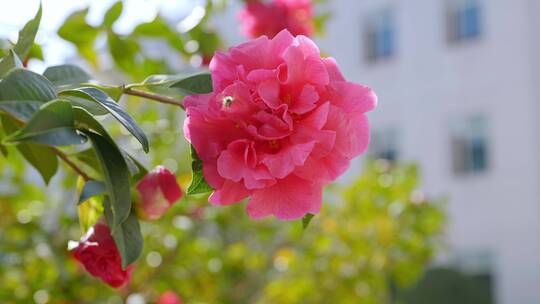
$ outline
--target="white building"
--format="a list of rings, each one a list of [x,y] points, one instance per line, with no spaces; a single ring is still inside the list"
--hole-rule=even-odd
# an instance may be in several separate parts
[[[324,37],[318,40],[322,50],[336,58],[347,79],[371,86],[379,95],[379,106],[370,116],[374,133],[372,153],[386,157],[419,162],[423,175],[423,185],[430,195],[448,194],[448,211],[450,220],[447,234],[448,248],[441,262],[455,265],[468,272],[491,277],[491,291],[496,304],[540,304],[540,118],[540,0],[329,0],[326,8],[332,12]],[[222,27],[230,43],[242,41],[234,26]],[[223,18],[223,22],[233,21],[234,7]]]

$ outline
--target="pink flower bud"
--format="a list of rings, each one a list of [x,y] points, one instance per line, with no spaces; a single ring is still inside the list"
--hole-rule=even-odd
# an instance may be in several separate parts
[[[140,195],[140,200],[136,206],[138,215],[143,219],[151,220],[155,220],[159,218],[178,200],[183,196],[182,190],[178,184],[176,178],[169,170],[162,166],[158,166],[154,170],[150,172],[140,181],[136,187]]]
[[[121,257],[107,225],[103,223],[97,223],[94,227],[89,230],[88,234],[83,237],[73,252],[74,258],[93,276],[101,279],[112,287],[117,288],[124,286],[130,279],[133,265],[128,266],[127,270],[123,270],[121,264]]]
[[[181,304],[183,303],[180,297],[176,295],[173,291],[166,291],[160,296],[157,304]]]

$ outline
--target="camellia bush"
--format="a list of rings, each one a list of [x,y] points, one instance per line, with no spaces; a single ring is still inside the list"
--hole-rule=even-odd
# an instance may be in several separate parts
[[[73,13],[58,31],[59,36],[72,43],[97,76],[101,65],[94,41],[104,35],[113,64],[127,82],[116,84],[102,81],[79,66],[68,64],[49,67],[41,74],[26,68],[28,59],[37,57],[39,47],[34,42],[41,18],[41,8],[19,33],[18,40],[3,52],[0,61],[0,151],[5,159],[0,162],[0,254],[1,300],[9,302],[64,303],[144,302],[175,303],[325,303],[330,297],[337,303],[384,303],[392,300],[391,285],[408,286],[416,280],[437,247],[444,217],[438,204],[427,203],[418,191],[416,168],[380,162],[367,164],[365,173],[351,187],[330,186],[349,166],[352,160],[366,151],[370,139],[366,113],[376,108],[377,98],[370,88],[346,80],[333,57],[323,57],[310,37],[319,25],[309,0],[277,0],[265,2],[247,1],[239,16],[248,42],[222,50],[223,42],[207,22],[208,13],[196,25],[179,34],[160,18],[140,25],[127,35],[117,35],[111,27],[122,13],[122,1],[112,5],[99,28],[86,23],[87,9]],[[163,74],[172,70],[165,62],[145,56],[144,45],[147,37],[163,40],[182,57],[203,66],[197,73]],[[205,12],[211,12],[219,2],[208,1]],[[326,196],[329,203],[323,206],[323,189],[330,187]],[[112,287],[105,290],[93,277]]]

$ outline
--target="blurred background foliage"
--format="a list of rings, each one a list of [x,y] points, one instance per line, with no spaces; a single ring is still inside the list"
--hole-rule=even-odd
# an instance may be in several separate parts
[[[143,303],[154,303],[162,292],[172,289],[187,303],[421,303],[414,296],[399,291],[414,284],[423,274],[430,260],[441,246],[445,219],[443,202],[428,201],[419,190],[418,169],[413,165],[395,164],[380,160],[366,162],[362,174],[349,183],[344,182],[328,187],[323,208],[304,231],[301,222],[280,222],[274,219],[251,221],[245,214],[243,204],[225,208],[211,207],[204,196],[184,198],[159,221],[142,225],[146,251],[136,265],[131,284],[121,290],[114,290],[90,276],[70,257],[67,247],[68,240],[78,240],[83,233],[77,216],[88,217],[88,211],[78,209],[75,203],[78,194],[76,181],[68,170],[60,172],[46,188],[35,171],[27,167],[18,153],[10,153],[0,164],[0,303],[7,303]],[[228,3],[221,1],[210,1],[194,10],[177,24],[172,24],[158,15],[152,22],[139,24],[130,34],[118,35],[112,27],[122,12],[122,2],[117,2],[106,12],[101,27],[92,26],[86,22],[87,9],[73,13],[59,30],[58,35],[76,46],[80,57],[97,79],[117,84],[144,80],[148,75],[196,71],[205,67],[215,50],[225,48],[212,23],[212,15],[217,13]],[[163,164],[175,173],[185,189],[190,179],[190,162],[188,146],[183,138],[182,127],[184,115],[178,108],[147,102],[131,96],[120,101],[145,131],[151,141],[151,151],[147,156],[125,130],[112,124],[107,125],[123,147],[131,151],[148,167]],[[43,59],[39,46],[35,45],[30,55],[33,61]]]

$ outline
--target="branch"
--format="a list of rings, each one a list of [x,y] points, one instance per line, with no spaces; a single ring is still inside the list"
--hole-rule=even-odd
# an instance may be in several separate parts
[[[58,149],[53,147],[50,147],[53,152],[59,157],[71,168],[78,174],[86,181],[93,179],[88,175],[80,168],[67,157],[68,156]],[[19,123],[23,124],[27,123],[25,121],[18,118],[14,116],[7,112],[2,112],[9,116],[13,119]]]
[[[175,98],[170,97],[157,94],[145,91],[124,87],[122,91],[123,94],[141,97],[163,103],[177,106],[185,110],[185,108],[182,101]]]
[[[52,148],[53,152],[59,157],[70,167],[86,181],[93,179],[88,175],[80,168],[73,162],[68,158],[66,154],[56,148]]]

